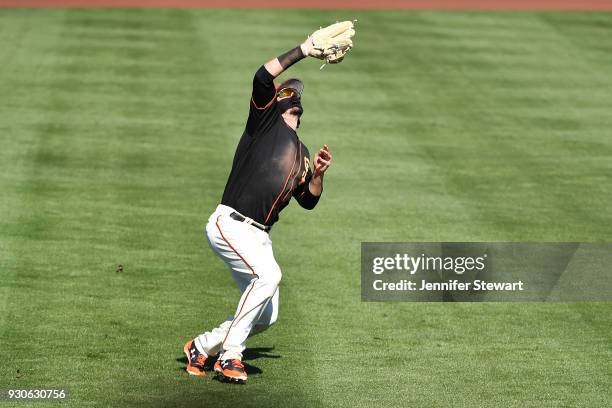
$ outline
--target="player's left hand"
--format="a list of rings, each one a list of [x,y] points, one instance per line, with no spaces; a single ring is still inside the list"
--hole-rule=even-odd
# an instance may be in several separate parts
[[[327,145],[323,145],[323,147],[319,150],[315,156],[314,165],[315,170],[314,171],[314,177],[321,177],[330,166],[332,162],[332,156],[329,150]]]
[[[331,64],[340,63],[353,46],[352,38],[355,34],[355,30],[354,21],[338,22],[329,26],[319,29],[308,37],[313,46],[308,48],[308,55],[315,57]],[[304,53],[305,48],[301,49]]]

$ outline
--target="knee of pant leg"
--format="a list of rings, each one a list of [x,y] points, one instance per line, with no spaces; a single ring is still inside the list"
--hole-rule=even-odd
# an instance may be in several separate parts
[[[282,274],[280,268],[276,265],[270,265],[270,266],[258,268],[255,268],[255,272],[257,273],[258,280],[260,284],[264,285],[268,285],[276,287],[281,282]]]
[[[265,281],[272,285],[277,286],[278,286],[280,282],[282,277],[282,273],[278,265],[274,265],[276,266],[270,269],[270,270],[266,272],[266,276],[264,278]]]

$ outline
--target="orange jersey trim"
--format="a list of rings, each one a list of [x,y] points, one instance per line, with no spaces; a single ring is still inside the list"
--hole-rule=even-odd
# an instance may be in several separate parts
[[[253,98],[252,96],[251,101],[251,102],[256,109],[260,110],[264,110],[268,108],[269,108],[276,98],[276,93],[273,98],[263,107],[258,107]]]
[[[298,152],[296,149],[296,155],[294,156],[294,160],[291,168],[288,174],[284,184],[281,190],[275,200],[265,219],[264,224],[268,222],[271,215],[279,199],[285,190],[286,187],[288,182],[291,177],[294,168],[297,161]],[[301,143],[300,146],[300,151],[299,155],[301,156]]]

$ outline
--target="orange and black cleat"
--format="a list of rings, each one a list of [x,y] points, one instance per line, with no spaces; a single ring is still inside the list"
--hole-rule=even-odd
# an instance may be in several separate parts
[[[230,382],[244,383],[247,379],[247,375],[243,364],[240,360],[236,359],[230,359],[224,360],[219,364],[221,370],[220,375]],[[215,363],[215,371],[217,371],[217,366]]]
[[[184,353],[186,354],[188,361],[188,365],[186,370],[190,375],[201,376],[205,376],[204,367],[206,360],[208,356],[204,353],[202,353],[197,349],[193,340],[189,340],[184,346]]]

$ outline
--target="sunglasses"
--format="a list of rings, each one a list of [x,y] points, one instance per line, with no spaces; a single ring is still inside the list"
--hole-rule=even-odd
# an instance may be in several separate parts
[[[290,97],[297,96],[297,98],[301,98],[301,93],[296,90],[292,88],[284,88],[278,91],[278,97],[282,98],[286,97]]]

